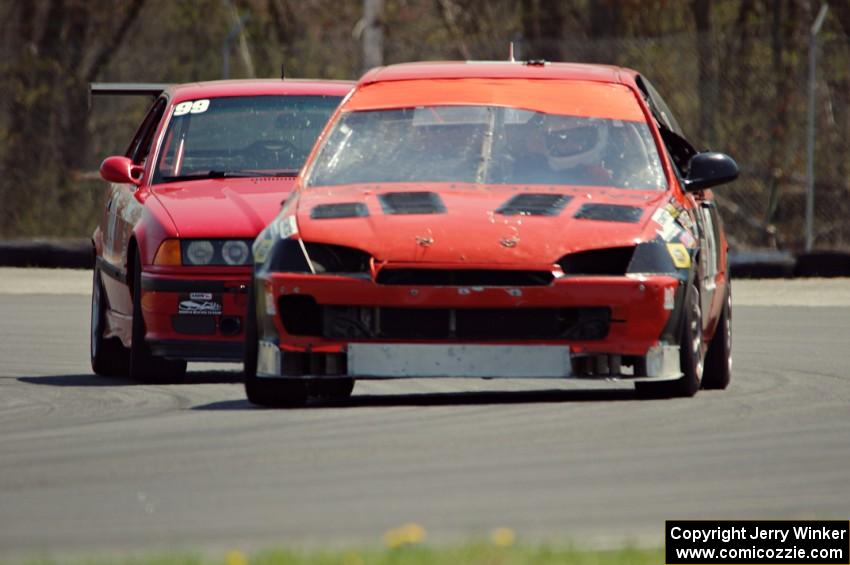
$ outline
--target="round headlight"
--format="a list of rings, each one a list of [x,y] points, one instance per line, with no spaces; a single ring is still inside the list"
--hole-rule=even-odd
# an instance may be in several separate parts
[[[226,242],[225,242],[222,248],[222,254],[225,262],[229,265],[243,265],[248,262],[249,254],[249,246],[243,241],[231,240]]]
[[[214,248],[212,242],[201,240],[190,242],[186,249],[186,257],[191,265],[207,265],[212,261],[214,254]]]

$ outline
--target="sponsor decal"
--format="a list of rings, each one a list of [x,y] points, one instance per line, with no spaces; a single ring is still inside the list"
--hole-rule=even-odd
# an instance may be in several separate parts
[[[222,315],[222,304],[220,295],[215,295],[211,293],[193,292],[192,293],[180,295],[178,305],[178,314],[185,315]]]
[[[679,241],[687,247],[693,249],[696,245],[696,241],[690,231],[683,230],[679,237]]]
[[[675,266],[680,269],[690,268],[691,264],[691,257],[686,247],[681,243],[667,243],[667,248]]]
[[[673,240],[682,231],[676,222],[676,217],[669,211],[670,205],[667,206],[657,209],[652,216],[652,220],[660,227],[655,231],[663,240],[668,242]]]
[[[693,221],[690,216],[687,212],[679,214],[677,220],[682,227],[689,231],[693,231]]]

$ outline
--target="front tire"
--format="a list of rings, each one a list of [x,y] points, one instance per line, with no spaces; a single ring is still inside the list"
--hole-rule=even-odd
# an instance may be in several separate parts
[[[245,389],[247,398],[252,404],[269,407],[300,407],[307,403],[308,395],[308,389],[306,380],[296,379],[264,378],[246,375],[245,382]]]
[[[690,284],[685,298],[680,343],[680,363],[682,375],[679,379],[671,381],[653,382],[652,381],[636,383],[636,391],[640,396],[648,398],[671,397],[693,397],[700,388],[703,375],[704,363],[702,321],[702,316],[699,292],[695,284]]]
[[[146,332],[141,303],[141,263],[137,253],[136,255],[133,276],[133,309],[129,376],[135,380],[147,383],[160,384],[175,383],[184,380],[187,364],[185,360],[171,360],[153,356],[145,339]]]
[[[101,376],[116,377],[127,376],[129,371],[129,351],[123,346],[118,338],[103,339],[103,334],[105,325],[106,313],[108,306],[100,278],[100,270],[96,265],[93,271],[93,279],[90,328],[90,354],[91,366],[94,373]]]
[[[244,381],[246,396],[252,404],[269,407],[296,407],[303,406],[308,398],[307,382],[302,380],[257,377],[258,339],[256,303],[256,294],[253,282],[249,291],[245,322],[245,353],[243,361]]]
[[[347,377],[341,377],[339,378],[326,378],[316,379],[311,382],[309,387],[311,395],[324,399],[335,400],[343,400],[349,398],[353,391],[355,380]]]

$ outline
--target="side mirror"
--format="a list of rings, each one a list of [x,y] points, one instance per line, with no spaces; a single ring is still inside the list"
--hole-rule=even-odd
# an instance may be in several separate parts
[[[722,153],[706,152],[694,155],[689,162],[689,173],[684,180],[684,189],[688,192],[695,192],[735,180],[739,174],[738,164],[730,157]]]
[[[130,183],[136,185],[140,184],[144,169],[140,166],[133,163],[129,158],[122,156],[112,156],[105,159],[100,166],[100,174],[103,179],[109,182],[120,183]]]

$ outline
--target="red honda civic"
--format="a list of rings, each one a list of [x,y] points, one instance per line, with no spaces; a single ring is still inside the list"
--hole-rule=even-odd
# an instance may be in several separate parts
[[[95,258],[91,318],[91,363],[95,374],[128,376],[145,381],[177,381],[185,374],[187,361],[237,361],[243,358],[245,308],[252,261],[251,245],[258,232],[276,215],[311,147],[329,117],[353,85],[343,81],[295,80],[234,80],[172,85],[92,85],[93,94],[151,94],[157,97],[123,155],[106,158],[100,167],[101,176],[110,183],[105,195],[102,217],[92,236]]]
[[[623,379],[649,395],[691,396],[701,388],[726,388],[731,374],[731,292],[727,264],[727,242],[710,188],[736,179],[738,164],[725,154],[695,151],[657,90],[637,71],[616,67],[531,61],[422,63],[388,66],[366,74],[335,114],[304,167],[281,212],[254,243],[255,280],[248,322],[245,368],[247,397],[257,404],[298,405],[312,395],[350,395],[354,380],[420,377]]]

